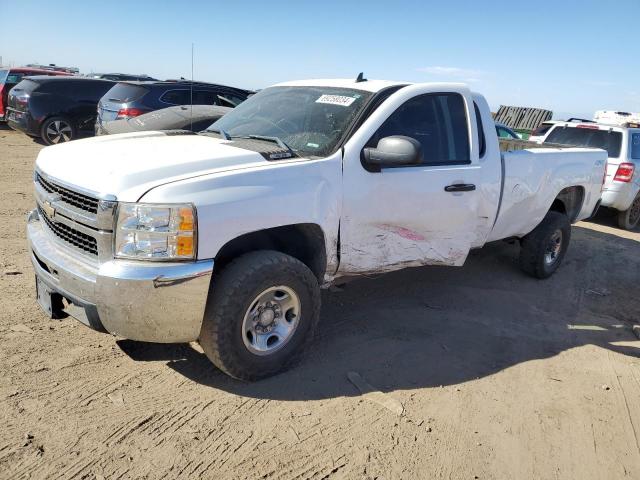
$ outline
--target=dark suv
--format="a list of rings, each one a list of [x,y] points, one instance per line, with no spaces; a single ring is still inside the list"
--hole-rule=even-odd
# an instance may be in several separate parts
[[[235,107],[251,95],[252,91],[220,85],[200,82],[177,81],[160,81],[158,82],[121,82],[112,87],[100,100],[98,104],[98,114],[95,127],[97,133],[102,133],[102,124],[110,121],[131,118],[152,111],[178,105],[190,105],[192,96],[194,105],[215,105],[227,107]]]
[[[29,67],[7,68],[0,68],[0,122],[6,121],[6,113],[8,94],[11,89],[22,80],[23,77],[36,75],[59,76],[67,76],[72,75],[65,71],[51,70]]]
[[[96,108],[99,100],[115,83],[111,81],[78,77],[55,77],[35,76],[22,80],[9,92],[7,122],[10,127],[32,136],[40,137],[47,145],[69,141],[77,137],[81,130],[93,130],[96,116]]]
[[[144,74],[136,75],[117,73],[91,73],[86,76],[90,78],[103,79],[115,81],[157,81],[159,80]]]

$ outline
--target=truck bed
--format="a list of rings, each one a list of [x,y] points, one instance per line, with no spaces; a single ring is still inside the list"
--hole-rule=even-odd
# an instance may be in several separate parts
[[[578,187],[582,195],[582,200],[576,212],[570,218],[572,222],[587,218],[591,215],[600,196],[603,176],[607,155],[604,150],[577,148],[559,148],[547,145],[541,148],[537,143],[534,148],[516,149],[522,142],[513,140],[508,142],[513,149],[501,153],[503,175],[502,186],[502,194],[494,227],[488,238],[489,241],[513,237],[522,237],[543,219],[555,199],[562,190],[569,186]]]

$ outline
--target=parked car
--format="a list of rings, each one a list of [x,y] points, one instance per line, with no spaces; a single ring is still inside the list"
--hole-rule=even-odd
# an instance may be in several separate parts
[[[538,143],[542,143],[545,137],[545,136],[554,125],[560,121],[555,121],[552,120],[544,122],[530,133],[528,141]]]
[[[96,108],[98,101],[113,85],[112,81],[77,77],[58,77],[34,76],[23,80],[10,91],[8,101],[8,111],[7,122],[10,127],[35,137],[39,137],[48,145],[60,143],[75,139],[83,129],[93,132],[96,115]]]
[[[518,140],[522,137],[505,125],[500,123],[495,124],[496,131],[498,138],[507,139],[514,139]]]
[[[52,318],[71,314],[92,328],[135,340],[155,342],[188,342],[198,340],[211,361],[230,376],[252,380],[272,375],[290,366],[312,339],[320,309],[320,287],[352,276],[375,274],[419,265],[463,265],[471,249],[499,239],[520,239],[520,268],[533,277],[546,278],[558,270],[569,244],[572,223],[591,216],[598,204],[607,152],[591,149],[540,149],[501,153],[489,107],[485,98],[458,84],[406,84],[382,81],[312,80],[286,83],[262,90],[199,134],[152,132],[89,139],[40,150],[34,173],[36,208],[28,217],[28,238],[40,305]]]
[[[594,117],[594,121],[599,123],[617,125],[622,125],[626,123],[640,123],[640,113],[636,112],[612,111],[603,110],[595,111]]]
[[[252,91],[208,83],[181,81],[165,81],[163,82],[121,82],[112,87],[100,100],[98,104],[98,115],[96,121],[96,132],[101,131],[103,123],[138,116],[148,112],[171,106],[192,104],[197,105],[215,105],[235,108],[253,93]]]
[[[22,80],[24,76],[35,75],[62,76],[68,76],[72,74],[64,71],[26,67],[10,68],[4,68],[0,67],[0,122],[6,121],[6,111],[9,91]]]
[[[640,123],[624,123],[620,126],[595,123],[583,123],[563,122],[556,124],[546,136],[544,142],[565,145],[601,148],[608,152],[607,168],[606,177],[602,194],[602,206],[611,208],[617,211],[617,222],[620,228],[628,230],[635,228],[640,222],[640,175],[637,171],[640,164]]]
[[[232,109],[228,107],[209,105],[187,105],[164,108],[135,117],[103,123],[101,129],[95,132],[99,135],[105,135],[143,131],[174,130],[189,130],[195,132],[204,130]]]
[[[159,81],[154,78],[144,74],[138,75],[125,74],[119,73],[91,73],[86,76],[90,78],[103,79],[115,81]]]

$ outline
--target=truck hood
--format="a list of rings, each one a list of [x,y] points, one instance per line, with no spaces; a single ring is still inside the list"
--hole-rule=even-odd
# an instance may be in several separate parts
[[[259,166],[269,164],[259,153],[229,145],[223,140],[208,136],[152,131],[97,137],[52,146],[42,149],[36,161],[37,169],[47,176],[71,187],[76,186],[96,194],[113,195],[120,201],[136,202],[149,190],[160,185],[197,176]]]

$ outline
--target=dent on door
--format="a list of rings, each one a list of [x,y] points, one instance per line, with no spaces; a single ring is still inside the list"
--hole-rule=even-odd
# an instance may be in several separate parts
[[[473,187],[479,179],[478,153],[471,154],[470,135],[476,132],[468,128],[469,106],[473,104],[470,94],[465,88],[428,84],[405,87],[394,94],[373,113],[345,146],[344,170],[343,217],[341,223],[341,254],[339,271],[343,274],[364,274],[390,271],[412,266],[433,265],[459,266],[463,264],[471,246],[476,243],[478,196]],[[376,172],[368,171],[363,163],[362,150],[392,135],[404,135],[422,142],[424,159],[421,164],[409,166],[390,166]],[[446,188],[456,185],[459,189]]]
[[[426,231],[417,230],[410,225],[403,225],[392,223],[375,223],[367,225],[363,225],[351,232],[353,241],[342,245],[342,258],[340,266],[340,270],[346,273],[379,273],[393,271],[407,267],[431,265],[462,266],[466,259],[471,245],[475,238],[472,232],[464,233],[460,235],[445,235],[437,229]]]

